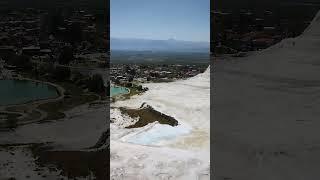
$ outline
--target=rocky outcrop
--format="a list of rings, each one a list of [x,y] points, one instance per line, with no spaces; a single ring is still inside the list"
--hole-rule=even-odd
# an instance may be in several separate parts
[[[171,126],[176,126],[178,125],[178,121],[174,118],[165,114],[162,113],[156,110],[151,106],[145,103],[143,103],[140,107],[139,109],[132,109],[121,107],[119,108],[121,112],[122,113],[127,115],[132,118],[139,118],[139,119],[135,124],[125,127],[128,128],[136,128],[143,127],[149,124],[157,121],[161,124],[167,124]]]

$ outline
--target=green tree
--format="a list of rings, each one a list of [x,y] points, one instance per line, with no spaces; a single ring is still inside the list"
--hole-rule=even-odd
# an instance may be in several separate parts
[[[73,44],[76,43],[78,43],[82,41],[82,33],[83,29],[80,23],[76,22],[77,23],[72,23],[70,27],[68,29],[67,33],[69,42]]]
[[[96,74],[92,76],[88,81],[88,89],[93,92],[100,93],[101,93],[105,92],[105,88],[103,79],[101,75],[100,74]]]
[[[49,22],[47,22],[49,27],[48,26],[49,32],[50,34],[54,34],[54,36],[57,32],[58,27],[62,25],[63,25],[63,17],[60,11],[61,10],[52,10],[54,11],[50,11],[48,17],[49,15],[48,19],[45,19]]]
[[[19,67],[17,68],[22,68],[26,70],[30,70],[32,69],[32,65],[31,61],[29,57],[24,55],[17,55],[8,63],[10,64]]]
[[[49,74],[53,74],[55,70],[54,64],[52,63],[47,63],[39,65],[38,70],[40,75],[43,75],[49,73]]]
[[[72,47],[68,46],[67,46],[63,48],[61,53],[58,59],[58,62],[61,64],[68,64],[72,61],[73,61],[75,57],[74,56]]]
[[[54,71],[53,75],[56,80],[61,81],[68,80],[70,77],[71,73],[70,68],[66,67],[56,67]]]

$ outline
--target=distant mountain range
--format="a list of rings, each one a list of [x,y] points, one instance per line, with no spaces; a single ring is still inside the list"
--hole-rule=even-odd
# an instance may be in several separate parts
[[[111,38],[110,40],[111,50],[117,50],[138,51],[162,51],[183,52],[209,52],[210,43],[208,42],[200,42],[184,41],[172,39],[164,40],[153,40],[145,39],[125,38]]]

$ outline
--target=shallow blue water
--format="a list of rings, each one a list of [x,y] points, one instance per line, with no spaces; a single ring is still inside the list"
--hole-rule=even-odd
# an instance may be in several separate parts
[[[155,145],[160,142],[162,141],[171,140],[179,136],[190,133],[191,130],[188,127],[180,125],[180,126],[173,127],[168,125],[156,124],[155,126],[150,129],[146,131],[144,131],[126,140],[128,142],[136,144],[147,145]]]
[[[117,95],[124,94],[128,93],[129,91],[127,88],[123,87],[117,87],[113,86],[111,87],[110,88],[110,96],[112,97]]]
[[[0,105],[4,105],[17,104],[25,103],[31,101],[43,99],[53,98],[58,97],[58,93],[55,87],[42,83],[32,82],[34,81],[22,80],[0,80]]]

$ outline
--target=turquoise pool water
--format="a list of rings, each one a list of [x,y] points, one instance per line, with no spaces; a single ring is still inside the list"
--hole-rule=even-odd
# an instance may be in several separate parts
[[[55,87],[42,83],[35,82],[26,80],[0,80],[0,105],[4,105],[17,104],[25,103],[31,101],[43,99],[54,98],[59,96],[59,95]]]
[[[129,90],[127,88],[123,87],[119,87],[111,86],[110,89],[110,95],[111,97],[116,96],[121,94],[125,94],[129,93]]]

